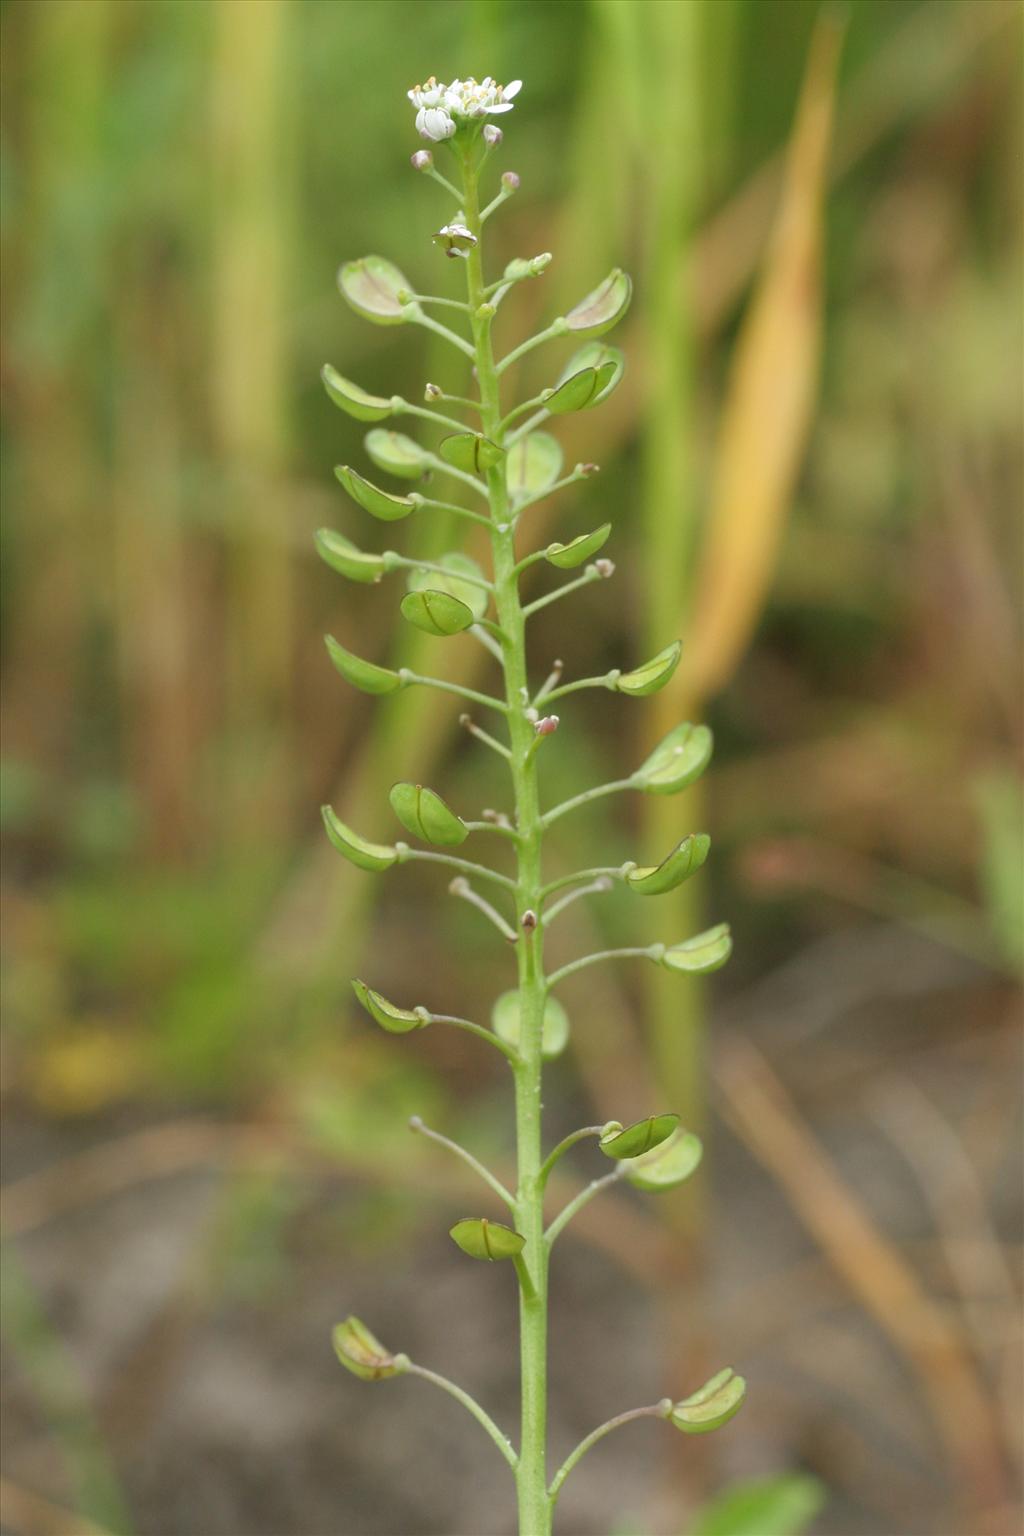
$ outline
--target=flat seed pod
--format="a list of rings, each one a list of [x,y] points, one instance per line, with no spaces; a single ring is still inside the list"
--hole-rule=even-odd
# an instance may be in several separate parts
[[[596,340],[587,343],[576,351],[559,377],[558,384],[563,384],[575,374],[586,368],[600,368],[609,363],[614,363],[615,369],[609,380],[590,403],[592,407],[603,402],[617,386],[624,370],[625,361],[624,356],[620,349],[603,341]]]
[[[679,1116],[673,1112],[649,1117],[625,1128],[602,1136],[599,1142],[600,1149],[606,1156],[618,1160],[637,1157],[649,1152],[670,1137],[679,1125]]]
[[[364,439],[364,446],[371,460],[381,469],[399,478],[414,480],[420,479],[430,467],[425,450],[408,436],[393,430],[378,427],[371,430]]]
[[[643,792],[665,794],[677,792],[699,777],[710,760],[713,746],[712,734],[707,726],[684,723],[668,733],[632,777],[632,783]]]
[[[506,466],[507,486],[514,503],[543,494],[558,479],[563,463],[563,452],[558,440],[545,432],[534,432],[514,443],[508,452]]]
[[[632,284],[629,276],[616,267],[602,283],[582,300],[566,317],[569,331],[581,336],[596,337],[613,327],[628,309],[632,292]]]
[[[457,846],[467,838],[469,832],[464,823],[434,790],[408,782],[399,782],[389,791],[389,800],[398,819],[409,832],[425,841],[441,846]]]
[[[590,533],[579,535],[567,544],[555,542],[548,546],[544,558],[550,563],[560,569],[572,569],[586,562],[590,557],[604,546],[611,532],[612,525],[609,521]]]
[[[698,1434],[709,1432],[723,1425],[738,1412],[746,1393],[745,1379],[735,1374],[730,1367],[716,1374],[697,1392],[690,1397],[675,1404],[669,1416],[673,1424],[685,1433]]]
[[[351,580],[361,583],[374,583],[379,581],[388,568],[383,555],[369,554],[361,551],[347,539],[333,530],[323,528],[316,531],[314,538],[317,551],[323,561],[334,570]]]
[[[544,407],[552,416],[589,409],[598,403],[610,385],[616,372],[616,365],[612,360],[597,367],[584,367],[561,383],[544,400]]]
[[[372,843],[357,834],[337,817],[330,806],[321,806],[321,812],[328,838],[334,847],[355,866],[366,871],[379,872],[392,867],[398,859],[398,849],[392,846]]]
[[[411,497],[394,495],[379,488],[349,467],[344,465],[335,467],[335,476],[355,502],[376,518],[386,521],[395,521],[405,518],[414,510],[415,504]]]
[[[648,1153],[637,1157],[631,1164],[626,1177],[634,1187],[650,1192],[662,1192],[677,1186],[689,1178],[700,1164],[703,1149],[699,1138],[692,1133],[677,1129],[672,1136]]]
[[[721,924],[667,949],[660,962],[671,970],[692,974],[710,974],[725,965],[732,951],[732,941],[728,924]]]
[[[340,1362],[358,1378],[369,1381],[381,1380],[401,1374],[408,1368],[408,1359],[402,1355],[393,1355],[372,1334],[358,1318],[351,1316],[336,1326],[331,1333],[334,1349]]]
[[[397,691],[404,686],[401,676],[393,670],[381,667],[356,656],[340,645],[333,637],[328,635],[325,642],[331,661],[342,676],[354,686],[367,693],[378,695],[386,695]]]
[[[409,574],[408,585],[410,591],[438,590],[447,592],[470,609],[475,622],[483,618],[489,605],[489,595],[486,589],[477,583],[484,577],[481,568],[472,558],[459,552],[452,552],[441,555],[437,563],[444,568],[445,574],[432,570],[416,569]],[[467,577],[475,578],[471,582]]]
[[[467,473],[482,474],[500,462],[505,456],[505,450],[480,434],[469,432],[447,436],[440,444],[439,455],[447,463]]]
[[[513,1258],[522,1251],[526,1240],[523,1235],[504,1225],[490,1221],[486,1218],[466,1218],[456,1223],[450,1230],[450,1235],[460,1249],[473,1258],[492,1262]]]
[[[625,882],[631,890],[644,895],[659,895],[674,889],[698,870],[706,860],[710,846],[710,838],[705,834],[690,834],[678,844],[660,865],[652,867],[634,867],[625,874]]]
[[[422,1007],[411,1010],[400,1009],[359,979],[352,979],[352,987],[358,1001],[380,1027],[391,1033],[404,1034],[427,1026],[431,1022],[429,1012]]]
[[[541,1056],[546,1060],[553,1059],[561,1054],[568,1042],[570,1030],[569,1018],[562,1004],[550,995],[545,1001],[542,1029]],[[508,991],[498,997],[492,1011],[492,1025],[496,1034],[506,1043],[518,1049],[520,1038],[520,1020],[519,997],[517,991]]]
[[[321,378],[328,396],[341,409],[354,418],[365,421],[379,421],[393,414],[393,405],[390,399],[373,396],[342,376],[331,365],[327,364],[321,368]]]
[[[615,685],[618,691],[637,697],[650,695],[659,690],[670,680],[678,665],[682,648],[681,641],[675,641],[637,669],[619,675]]]
[[[409,592],[401,600],[400,609],[403,616],[411,623],[424,632],[436,636],[450,636],[464,631],[474,623],[474,615],[471,609],[460,600],[441,590],[426,589]]]
[[[411,291],[408,281],[394,264],[382,257],[372,255],[342,264],[337,275],[338,287],[343,297],[357,313],[376,324],[389,325],[401,323],[413,318],[419,313],[418,306],[399,302],[399,294]]]

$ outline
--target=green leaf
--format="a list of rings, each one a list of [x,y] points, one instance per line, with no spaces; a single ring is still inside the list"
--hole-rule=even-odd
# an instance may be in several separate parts
[[[669,1138],[651,1151],[636,1158],[630,1165],[627,1178],[634,1187],[649,1192],[662,1192],[681,1184],[693,1174],[701,1161],[703,1148],[700,1140],[695,1134],[677,1129]]]
[[[514,503],[544,494],[559,477],[563,462],[563,452],[558,440],[545,432],[534,432],[514,443],[507,454],[506,475],[509,493]]]
[[[374,583],[379,581],[388,568],[384,556],[362,552],[347,539],[333,530],[323,528],[316,531],[314,538],[317,552],[328,566],[351,580],[362,583]]]
[[[644,792],[664,794],[675,793],[694,781],[704,770],[711,758],[713,742],[708,726],[685,723],[675,728],[666,735],[632,777],[632,783]]]
[[[561,1003],[552,995],[545,1000],[542,1028],[541,1054],[544,1060],[554,1059],[563,1052],[569,1040],[570,1026],[569,1017]],[[506,1043],[518,1049],[520,1037],[520,1005],[518,991],[512,990],[500,995],[495,1002],[492,1012],[492,1023],[495,1033]]]
[[[624,372],[625,359],[620,349],[605,342],[595,340],[587,343],[577,350],[566,366],[558,380],[559,385],[563,384],[575,374],[586,368],[601,368],[609,363],[614,363],[615,370],[610,379],[590,403],[592,407],[602,403],[616,388]]]
[[[344,648],[329,634],[325,641],[331,661],[344,678],[354,686],[365,692],[376,695],[386,695],[397,691],[404,686],[401,676],[393,670],[381,667],[356,656]]]
[[[421,1007],[411,1010],[400,1009],[360,980],[354,977],[352,985],[356,998],[377,1024],[390,1033],[402,1034],[426,1027],[431,1021],[428,1011]]]
[[[648,1117],[625,1128],[614,1129],[601,1137],[599,1144],[601,1151],[608,1157],[619,1160],[641,1156],[668,1139],[679,1125],[679,1116],[673,1112]]]
[[[335,467],[335,476],[356,503],[376,518],[386,521],[395,521],[406,517],[414,510],[415,502],[409,496],[397,496],[381,490],[348,466]]]
[[[442,440],[439,449],[440,457],[447,463],[467,473],[482,474],[499,463],[505,456],[505,450],[480,434],[468,432],[449,436]]]
[[[484,1218],[465,1218],[456,1223],[450,1230],[450,1235],[463,1252],[476,1259],[493,1262],[513,1258],[520,1253],[525,1245],[526,1237],[510,1228]]]
[[[392,1355],[375,1337],[358,1318],[351,1316],[332,1330],[333,1349],[341,1363],[356,1376],[367,1381],[381,1380],[401,1374],[408,1369],[408,1358],[402,1355]]]
[[[328,363],[321,368],[321,378],[328,396],[340,408],[354,418],[364,421],[379,421],[393,414],[393,402],[389,399],[373,396],[342,376]]]
[[[723,923],[667,949],[661,959],[661,963],[668,969],[689,974],[710,974],[725,965],[732,952],[732,943],[729,925]]]
[[[586,367],[571,375],[542,400],[545,408],[552,416],[589,409],[599,403],[616,374],[616,364],[611,360],[598,367]]]
[[[452,552],[441,555],[437,563],[444,567],[446,574],[442,575],[438,571],[415,569],[408,576],[409,591],[439,590],[447,592],[471,610],[474,621],[478,621],[485,616],[489,603],[489,594],[485,588],[476,583],[484,577],[481,568],[472,558],[459,552]],[[467,581],[465,577],[475,577],[475,581]]]
[[[543,557],[550,563],[560,569],[572,569],[582,564],[603,547],[610,534],[612,525],[609,521],[590,533],[579,535],[567,544],[555,542],[548,546]]]
[[[342,295],[355,311],[373,323],[385,325],[398,324],[417,317],[420,312],[416,304],[401,304],[399,294],[411,292],[410,285],[397,267],[382,257],[371,255],[343,264],[337,275],[338,286]]]
[[[400,782],[393,786],[389,794],[390,803],[398,819],[409,832],[425,841],[442,846],[457,846],[467,838],[469,832],[464,823],[433,790],[408,782]]]
[[[450,636],[464,631],[474,623],[474,615],[471,609],[460,600],[441,590],[427,589],[408,592],[403,598],[400,605],[401,612],[408,621],[424,632],[436,636]]]
[[[786,1474],[778,1477],[746,1482],[732,1487],[704,1506],[697,1515],[691,1536],[801,1536],[826,1502],[826,1490],[817,1479],[806,1475]]]
[[[398,849],[392,846],[376,844],[362,838],[339,819],[329,805],[321,806],[321,812],[328,838],[336,849],[355,866],[366,871],[377,872],[390,868],[398,860]]]
[[[735,1374],[731,1368],[726,1368],[713,1377],[700,1389],[690,1397],[675,1404],[669,1416],[673,1424],[685,1433],[694,1434],[707,1433],[723,1425],[737,1413],[745,1397],[746,1384],[743,1378]]]
[[[378,427],[370,431],[364,439],[364,446],[370,458],[379,468],[399,478],[414,480],[420,479],[430,467],[426,451],[417,443],[406,435],[393,430]]]
[[[632,284],[629,276],[616,267],[602,283],[582,300],[566,317],[569,331],[581,336],[596,337],[613,327],[628,309],[632,292]]]
[[[639,667],[618,677],[615,686],[618,691],[637,697],[650,695],[659,690],[670,680],[678,665],[682,648],[681,641],[677,640]]]
[[[658,866],[652,867],[635,866],[625,873],[625,881],[631,890],[643,895],[659,895],[674,889],[697,871],[705,863],[710,847],[710,839],[705,833],[687,835]]]

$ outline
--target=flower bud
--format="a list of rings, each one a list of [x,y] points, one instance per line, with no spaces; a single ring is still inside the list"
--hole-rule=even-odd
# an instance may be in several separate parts
[[[446,255],[452,258],[464,257],[477,243],[477,238],[464,224],[452,223],[442,227],[433,237],[434,241],[445,249]]]
[[[606,558],[602,558],[593,563],[602,579],[610,578],[614,574],[615,568],[614,562]]]
[[[415,152],[411,157],[410,162],[413,168],[420,172],[429,170],[433,164],[433,157],[432,152],[422,149]]]
[[[424,394],[424,398],[429,401],[441,399],[443,395],[442,389],[434,383],[428,382],[425,387]]]
[[[599,465],[591,462],[582,463],[577,466],[577,472],[583,477],[589,477],[599,472]]]
[[[529,264],[531,271],[534,275],[538,275],[543,272],[553,259],[552,252],[544,252],[532,259]]]
[[[549,715],[537,721],[534,727],[536,735],[542,737],[554,734],[559,725],[559,717],[556,715]]]
[[[533,909],[528,909],[522,913],[521,924],[522,928],[526,931],[531,931],[537,927],[538,919],[537,914]]]
[[[503,131],[495,125],[491,124],[486,124],[483,129],[483,138],[486,144],[490,147],[494,147],[500,144],[503,139]]]
[[[516,172],[509,170],[503,173],[501,179],[503,187],[510,193],[518,190],[520,183],[520,177]]]

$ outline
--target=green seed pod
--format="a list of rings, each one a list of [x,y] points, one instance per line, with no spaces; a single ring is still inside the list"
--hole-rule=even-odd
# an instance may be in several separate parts
[[[414,480],[420,479],[430,467],[426,451],[406,435],[393,430],[378,427],[370,431],[364,439],[364,446],[368,455],[377,467],[399,478]]]
[[[474,622],[474,615],[470,608],[458,599],[443,591],[426,589],[408,592],[402,600],[400,606],[401,613],[409,622],[426,633],[435,636],[450,636],[468,629]]]
[[[355,502],[373,516],[383,521],[393,521],[405,518],[414,510],[415,504],[411,497],[394,495],[380,489],[348,466],[335,467],[335,476]]]
[[[339,819],[329,805],[321,806],[321,812],[328,838],[334,847],[357,868],[372,872],[380,872],[393,866],[398,860],[398,849],[392,846],[376,844],[362,838]]]
[[[560,569],[572,569],[582,564],[603,547],[610,534],[612,525],[609,521],[590,533],[579,535],[567,544],[555,542],[548,546],[544,558],[551,564]]]
[[[650,1192],[662,1192],[675,1187],[690,1177],[699,1165],[702,1157],[702,1145],[697,1135],[677,1129],[672,1136],[648,1153],[638,1157],[631,1163],[626,1177],[635,1188]]]
[[[354,418],[364,421],[379,421],[393,414],[394,406],[392,400],[373,396],[342,376],[328,363],[321,368],[321,378],[328,396],[341,409]]]
[[[603,341],[596,340],[587,343],[577,351],[569,361],[559,378],[558,384],[562,385],[575,374],[586,368],[601,368],[610,362],[616,366],[609,380],[599,391],[589,406],[595,406],[603,402],[616,389],[624,370],[625,359],[621,350]]]
[[[388,569],[384,555],[371,554],[361,551],[345,537],[330,529],[323,528],[316,531],[314,540],[317,551],[323,561],[334,570],[351,580],[361,583],[377,583]]]
[[[710,974],[725,965],[732,951],[732,943],[729,925],[723,923],[667,949],[660,962],[670,970],[692,974]]]
[[[456,1223],[450,1230],[450,1235],[460,1249],[472,1258],[493,1262],[513,1258],[520,1253],[525,1245],[526,1237],[510,1228],[484,1218],[465,1218]]]
[[[445,574],[432,570],[416,569],[409,574],[408,585],[410,591],[443,591],[456,598],[471,611],[474,621],[478,621],[485,616],[489,603],[489,597],[487,589],[477,583],[484,577],[480,567],[471,557],[458,552],[442,554],[437,563],[444,568]]]
[[[710,847],[710,839],[705,833],[688,835],[657,867],[643,867],[635,866],[627,871],[624,878],[629,888],[639,894],[650,895],[659,895],[674,889],[697,871],[706,860]]]
[[[499,463],[505,456],[505,450],[480,434],[468,432],[449,436],[442,440],[439,449],[439,455],[447,463],[467,473],[482,474]]]
[[[394,785],[389,793],[389,801],[399,820],[409,832],[425,841],[441,846],[459,846],[466,838],[469,832],[464,823],[433,790],[409,782],[401,782]]]
[[[509,493],[514,504],[542,494],[550,488],[559,477],[563,462],[563,452],[558,440],[545,432],[534,432],[514,443],[507,454],[506,475]]]
[[[678,665],[682,648],[681,641],[677,640],[641,666],[618,677],[615,686],[618,691],[637,697],[646,696],[658,691],[670,680]]]
[[[675,1404],[669,1416],[673,1424],[685,1433],[694,1434],[707,1433],[722,1426],[737,1413],[745,1397],[746,1387],[745,1379],[735,1374],[731,1368],[727,1368],[714,1376],[697,1392],[690,1397]]]
[[[399,324],[414,318],[420,313],[417,305],[400,303],[399,294],[411,292],[410,286],[404,276],[394,264],[384,258],[373,255],[345,263],[339,270],[337,280],[341,294],[355,311],[373,323],[384,325]]]
[[[632,777],[632,784],[643,792],[665,794],[675,793],[694,781],[703,772],[711,758],[713,743],[711,732],[707,726],[684,723],[670,731],[656,747]]]
[[[333,637],[328,635],[325,642],[332,663],[345,679],[360,690],[374,695],[386,695],[397,691],[405,685],[399,673],[372,663],[356,656],[340,645]]]
[[[589,409],[597,404],[610,386],[616,373],[616,365],[612,360],[597,367],[585,367],[574,373],[554,388],[552,392],[544,398],[544,407],[552,416]]]
[[[581,336],[596,337],[611,329],[625,313],[629,305],[632,292],[631,278],[620,269],[615,268],[602,283],[582,300],[566,317],[568,331]]]
[[[339,1361],[356,1376],[367,1381],[386,1379],[403,1373],[408,1369],[409,1361],[405,1355],[392,1355],[372,1334],[358,1318],[351,1316],[332,1330],[333,1345]]]
[[[673,1112],[649,1117],[624,1129],[605,1131],[599,1141],[600,1150],[607,1156],[616,1160],[628,1159],[643,1155],[669,1138],[679,1125],[679,1116]]]
[[[402,1034],[426,1027],[431,1021],[430,1013],[420,1006],[412,1010],[404,1010],[397,1007],[362,981],[354,978],[352,982],[353,990],[358,1001],[380,1027],[390,1033]]]
[[[563,1052],[568,1042],[570,1031],[569,1017],[561,1003],[551,995],[545,1000],[542,1028],[541,1055],[544,1060],[554,1059]],[[517,991],[509,991],[500,995],[495,1002],[492,1012],[492,1025],[495,1033],[507,1044],[518,1049],[520,1041],[520,1020],[519,997]]]

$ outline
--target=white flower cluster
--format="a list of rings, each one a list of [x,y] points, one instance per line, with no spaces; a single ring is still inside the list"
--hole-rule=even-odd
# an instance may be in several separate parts
[[[454,81],[448,85],[437,82],[432,75],[425,84],[416,86],[406,94],[417,110],[416,127],[421,136],[436,143],[453,137],[459,122],[510,111],[522,84],[518,79],[503,87],[488,76],[480,84],[472,78]]]

